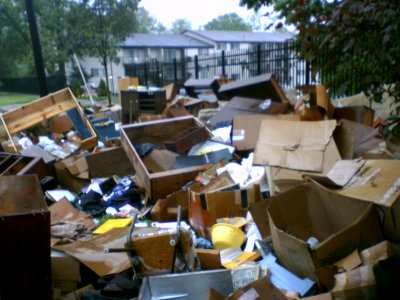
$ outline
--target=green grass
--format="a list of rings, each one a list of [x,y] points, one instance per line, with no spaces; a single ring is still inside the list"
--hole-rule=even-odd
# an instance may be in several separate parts
[[[39,98],[39,95],[29,94],[16,93],[4,92],[0,92],[0,106],[4,105],[17,104],[21,104],[26,103]]]

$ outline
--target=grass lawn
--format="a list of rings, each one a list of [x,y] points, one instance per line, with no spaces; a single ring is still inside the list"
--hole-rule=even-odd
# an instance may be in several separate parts
[[[0,106],[14,104],[21,104],[26,103],[39,98],[39,95],[31,94],[14,93],[6,92],[0,92]]]

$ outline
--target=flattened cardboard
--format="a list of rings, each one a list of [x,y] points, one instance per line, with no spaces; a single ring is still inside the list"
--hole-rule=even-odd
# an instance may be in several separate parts
[[[379,207],[383,212],[383,227],[385,236],[390,240],[396,241],[400,241],[400,176],[399,172],[400,168],[400,160],[367,160],[357,175],[353,177],[349,184],[343,188],[335,191],[337,194],[373,203]]]
[[[374,110],[368,107],[359,105],[361,106],[353,106],[337,107],[334,109],[333,118],[337,120],[346,119],[355,122],[363,124],[368,126],[372,126],[373,125],[374,117],[375,113]]]
[[[300,276],[305,276],[317,280],[314,272],[317,268],[332,264],[346,256],[356,249],[363,250],[383,240],[381,225],[376,208],[370,203],[359,201],[349,197],[342,196],[330,191],[315,183],[309,182],[270,198],[268,211],[272,240],[278,259],[290,270]],[[313,236],[319,241],[312,250],[306,241]]]
[[[70,202],[70,201],[65,198],[61,200],[56,202],[49,207],[50,215],[50,220],[51,224],[62,222],[80,222],[88,229],[94,226],[95,224],[93,220],[90,215],[74,207]]]
[[[293,170],[290,169],[273,167],[272,169],[273,177],[273,181],[281,193],[289,189],[299,185],[304,181],[304,177],[310,175],[314,175],[325,176],[337,161],[341,159],[341,158],[333,138],[331,138],[324,152],[324,156],[323,163],[322,172],[309,172]]]
[[[262,120],[267,119],[276,119],[287,120],[292,119],[296,121],[300,121],[299,117],[292,114],[282,115],[246,114],[237,114],[233,116],[232,131],[232,145],[236,147],[238,151],[253,150],[255,149],[258,138]]]
[[[104,253],[104,248],[124,248],[129,230],[129,228],[115,228],[103,234],[84,240],[79,240],[69,244],[53,246],[53,249],[62,251],[74,257],[84,264],[99,276],[104,276],[119,273],[126,270],[131,267],[127,254],[126,252],[108,253]]]
[[[287,103],[274,102],[269,100],[263,100],[250,98],[240,97],[235,96],[218,111],[215,115],[211,117],[207,123],[212,127],[213,127],[219,123],[230,123],[235,115],[248,114],[261,115],[275,115],[287,113],[289,106]]]
[[[324,152],[329,142],[336,125],[336,120],[309,122],[274,120],[267,119],[262,121],[259,138],[255,149],[253,165],[266,165],[305,171],[314,171],[321,172],[323,168]]]
[[[338,160],[328,172],[326,175],[310,174],[303,174],[303,178],[310,178],[318,182],[324,186],[329,187],[342,187],[346,185],[353,177],[364,164],[366,162],[363,160]]]

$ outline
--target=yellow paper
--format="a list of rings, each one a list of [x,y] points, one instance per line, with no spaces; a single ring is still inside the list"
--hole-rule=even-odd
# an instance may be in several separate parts
[[[110,219],[105,222],[100,226],[92,233],[97,234],[102,234],[110,230],[110,229],[117,228],[125,227],[129,225],[131,225],[130,224],[132,220],[131,218],[121,218],[117,219]]]

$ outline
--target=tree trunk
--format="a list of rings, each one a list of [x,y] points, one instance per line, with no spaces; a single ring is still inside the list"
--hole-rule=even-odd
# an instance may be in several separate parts
[[[105,80],[107,91],[107,97],[110,108],[112,105],[111,98],[109,85],[108,74],[108,69],[107,58],[108,58],[106,54],[104,55],[103,56],[103,64],[105,71]]]

